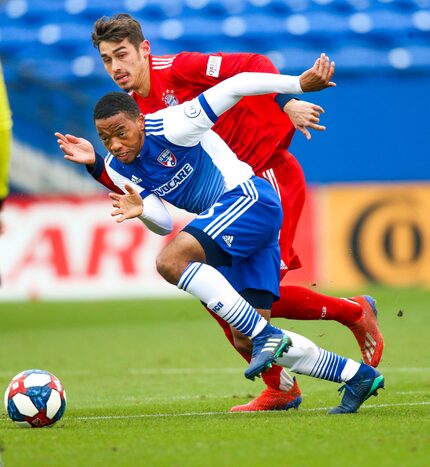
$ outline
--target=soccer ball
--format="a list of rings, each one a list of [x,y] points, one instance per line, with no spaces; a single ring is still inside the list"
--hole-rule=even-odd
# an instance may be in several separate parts
[[[31,369],[22,372],[15,376],[11,381],[5,392],[4,401],[6,410],[10,418],[21,427],[42,427],[54,424],[63,416],[66,406],[66,394],[61,382],[52,374],[47,371],[35,369]]]

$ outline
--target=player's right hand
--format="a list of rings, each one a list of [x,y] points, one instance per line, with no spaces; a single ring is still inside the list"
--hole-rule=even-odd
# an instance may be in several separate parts
[[[127,193],[120,195],[116,193],[109,193],[109,197],[111,198],[113,207],[116,208],[111,214],[113,217],[117,217],[116,222],[119,223],[123,222],[124,220],[131,219],[138,217],[143,214],[143,202],[141,197],[139,193],[129,184],[125,184],[125,189]]]
[[[315,62],[312,68],[311,68],[300,75],[300,84],[303,92],[308,92],[319,91],[329,87],[335,87],[337,84],[331,81],[334,74],[335,68],[335,63],[330,61],[329,57],[323,52]]]
[[[72,135],[68,134],[64,135],[58,132],[55,133],[59,147],[64,153],[64,158],[73,162],[80,164],[90,165],[94,165],[96,160],[95,151],[91,143],[85,139],[76,137]]]
[[[319,131],[325,131],[326,127],[320,124],[320,114],[324,113],[324,109],[320,106],[312,103],[300,100],[291,99],[284,107],[284,112],[287,113],[291,121],[296,129],[304,134],[309,141],[312,137],[309,129]]]

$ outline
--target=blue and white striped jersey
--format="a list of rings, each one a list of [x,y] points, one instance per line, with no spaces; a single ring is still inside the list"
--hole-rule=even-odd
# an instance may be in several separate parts
[[[167,108],[145,116],[145,141],[141,152],[131,164],[123,164],[110,153],[105,160],[106,169],[112,181],[124,191],[124,184],[129,183],[140,193],[143,199],[152,193],[174,205],[193,213],[200,213],[211,207],[224,193],[233,189],[251,177],[254,173],[249,165],[240,161],[221,138],[210,130],[217,118],[203,94],[197,98],[183,104]]]

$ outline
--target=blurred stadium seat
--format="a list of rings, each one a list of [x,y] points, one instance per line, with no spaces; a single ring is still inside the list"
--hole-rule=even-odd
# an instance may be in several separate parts
[[[27,54],[33,57],[37,50],[37,58],[64,57],[65,76],[69,68],[70,80],[76,78],[67,65],[71,57],[83,56],[91,47],[89,39],[93,23],[99,17],[127,10],[142,22],[147,36],[164,52],[168,46],[170,52],[184,50],[191,46],[205,51],[237,48],[237,44],[260,43],[260,52],[289,46],[293,40],[301,39],[300,48],[320,48],[321,43],[328,44],[333,51],[340,47],[336,44],[359,40],[365,48],[380,50],[381,42],[393,48],[413,47],[416,40],[430,41],[430,0],[375,1],[361,0],[193,0],[152,0],[138,1],[116,0],[109,2],[98,0],[50,0],[9,0],[0,3],[0,55],[8,66],[19,66],[19,60],[12,60],[20,48],[19,59],[24,60]],[[354,65],[354,57],[350,57],[348,68]],[[356,66],[361,68],[363,60],[358,60]],[[423,66],[412,62],[411,67]]]
[[[92,46],[90,37],[94,21],[104,15],[109,16],[121,12],[128,12],[141,21],[146,36],[151,40],[153,53],[159,55],[187,50],[209,51],[252,51],[269,55],[282,72],[296,73],[311,65],[314,58],[323,50],[337,61],[337,76],[377,74],[385,73],[396,79],[407,74],[430,74],[430,0],[143,0],[7,0],[0,3],[0,58],[3,64],[14,113],[15,137],[24,140],[29,136],[29,122],[32,129],[31,144],[48,154],[56,152],[55,141],[51,138],[53,128],[68,128],[88,137],[94,136],[91,119],[91,107],[99,94],[116,88],[106,76],[97,53]]]

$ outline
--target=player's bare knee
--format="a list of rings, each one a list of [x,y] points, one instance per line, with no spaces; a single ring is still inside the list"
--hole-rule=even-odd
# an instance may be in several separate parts
[[[177,284],[183,272],[190,263],[191,262],[204,262],[205,258],[203,249],[194,237],[185,232],[181,232],[167,245],[160,252],[156,259],[156,268],[160,275],[167,281],[173,284]]]
[[[164,248],[159,254],[156,259],[156,267],[159,274],[167,281],[175,285],[177,284],[183,272],[188,265],[190,261],[185,260],[183,256],[177,251],[173,249],[169,248]]]
[[[156,259],[156,267],[159,274],[167,281],[173,284],[176,284],[179,278],[176,279],[177,274],[176,269],[176,262],[174,256],[164,249],[159,253]]]

